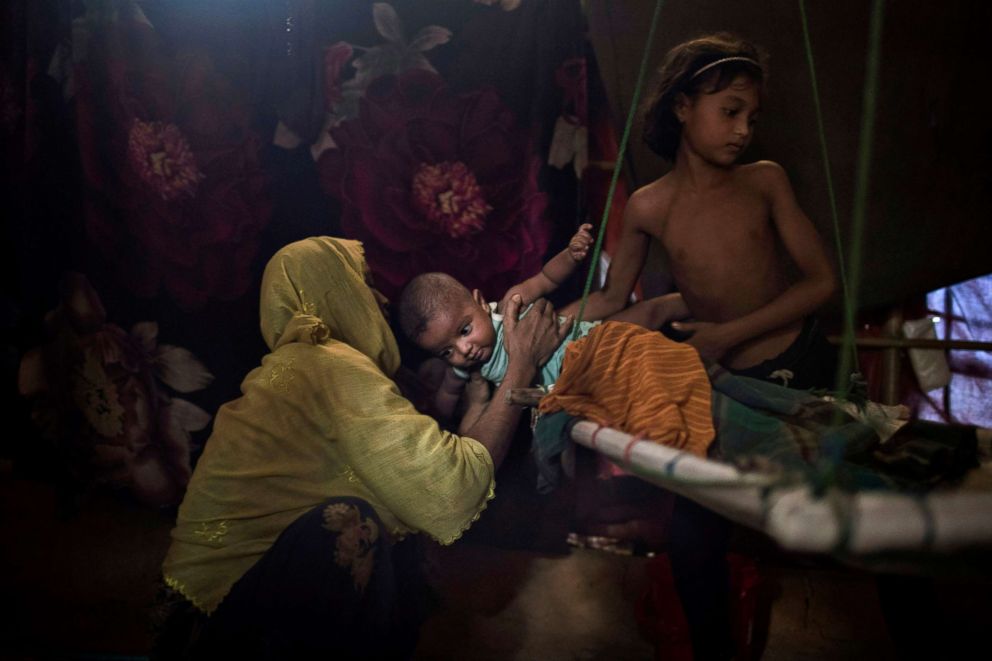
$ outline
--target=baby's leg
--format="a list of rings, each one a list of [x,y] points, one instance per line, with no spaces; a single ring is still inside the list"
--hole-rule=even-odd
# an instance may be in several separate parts
[[[619,312],[606,318],[609,321],[621,321],[638,325],[653,330],[658,330],[667,322],[688,317],[689,312],[680,293],[672,293],[638,302]]]

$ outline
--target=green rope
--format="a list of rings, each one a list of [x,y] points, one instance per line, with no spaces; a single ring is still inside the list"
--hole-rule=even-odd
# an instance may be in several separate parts
[[[578,313],[575,320],[572,332],[573,340],[578,336],[579,325],[583,318],[587,301],[597,269],[602,245],[612,205],[613,197],[625,157],[626,150],[644,79],[648,61],[661,9],[663,4],[663,0],[656,0],[654,11],[644,50],[632,99],[618,153],[614,167],[602,218],[593,253]]]
[[[805,5],[805,0],[799,0],[799,7],[803,32],[806,56],[809,69],[814,105],[831,213],[836,252],[839,266],[839,272],[842,289],[845,317],[845,324],[853,324],[854,315],[847,278],[838,212],[822,112],[817,79]],[[852,343],[850,350],[855,371],[860,372],[857,353]],[[853,327],[851,330],[851,337],[853,337]]]
[[[854,348],[854,304],[858,299],[862,262],[863,234],[866,214],[876,108],[884,10],[884,0],[873,0],[870,19],[869,40],[864,87],[862,113],[852,219],[849,276],[850,285],[849,296],[850,304],[845,307],[845,322],[842,353],[836,377],[837,390],[842,393],[847,393],[850,386],[851,355]]]
[[[837,396],[847,399],[854,381],[850,367],[858,368],[858,360],[854,344],[854,313],[860,281],[863,237],[871,159],[881,46],[884,0],[873,0],[864,88],[851,236],[851,263],[849,271],[845,264],[836,199],[831,171],[813,55],[804,0],[799,0],[799,4],[808,66],[810,71],[818,131],[825,171],[844,300],[844,331],[841,358],[836,378]],[[612,176],[601,223],[593,251],[592,264],[588,274],[573,332],[573,339],[577,335],[579,323],[582,319],[597,267],[614,196],[642,86],[648,59],[663,1],[657,0],[632,99]],[[689,486],[709,488],[739,488],[741,483],[680,478],[667,471],[661,474],[649,469],[633,468],[632,472],[646,478],[662,481],[673,486]],[[833,504],[841,528],[837,551],[843,550],[849,541],[852,521],[833,500]],[[766,497],[774,488],[795,484],[795,476],[781,476],[756,480],[749,485],[764,487]],[[829,467],[820,485],[821,496],[836,482],[835,465]],[[839,463],[836,457],[831,463]]]

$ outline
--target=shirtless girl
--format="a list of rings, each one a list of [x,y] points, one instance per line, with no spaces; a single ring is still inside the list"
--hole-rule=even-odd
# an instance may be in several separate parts
[[[833,352],[810,315],[828,300],[836,288],[834,272],[815,227],[799,206],[783,168],[770,160],[741,165],[736,163],[751,142],[761,105],[764,71],[762,56],[755,47],[728,34],[717,34],[682,43],[668,54],[661,68],[659,86],[646,105],[645,140],[656,153],[675,164],[668,174],[636,191],[627,204],[621,238],[602,290],[590,296],[584,317],[601,319],[623,308],[646,261],[650,240],[657,239],[667,254],[678,293],[668,295],[671,319],[693,318],[671,324],[676,330],[692,333],[688,341],[706,358],[717,360],[734,372],[774,380],[782,376],[790,387],[833,386]],[[787,264],[791,259],[800,276],[790,281]],[[562,309],[562,314],[575,314],[577,303]]]

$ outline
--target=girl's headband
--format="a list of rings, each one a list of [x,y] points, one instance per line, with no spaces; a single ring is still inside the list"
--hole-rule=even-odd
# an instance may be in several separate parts
[[[727,62],[738,61],[750,63],[760,70],[761,66],[757,61],[751,58],[742,56],[733,56],[716,60],[700,68],[691,76],[689,80],[693,80],[703,73],[712,68]]]

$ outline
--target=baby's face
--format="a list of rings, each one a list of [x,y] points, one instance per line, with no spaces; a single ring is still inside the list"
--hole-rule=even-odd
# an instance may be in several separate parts
[[[441,358],[454,367],[469,370],[485,363],[492,355],[496,336],[488,308],[468,297],[432,319],[417,340],[417,344],[422,348]]]

